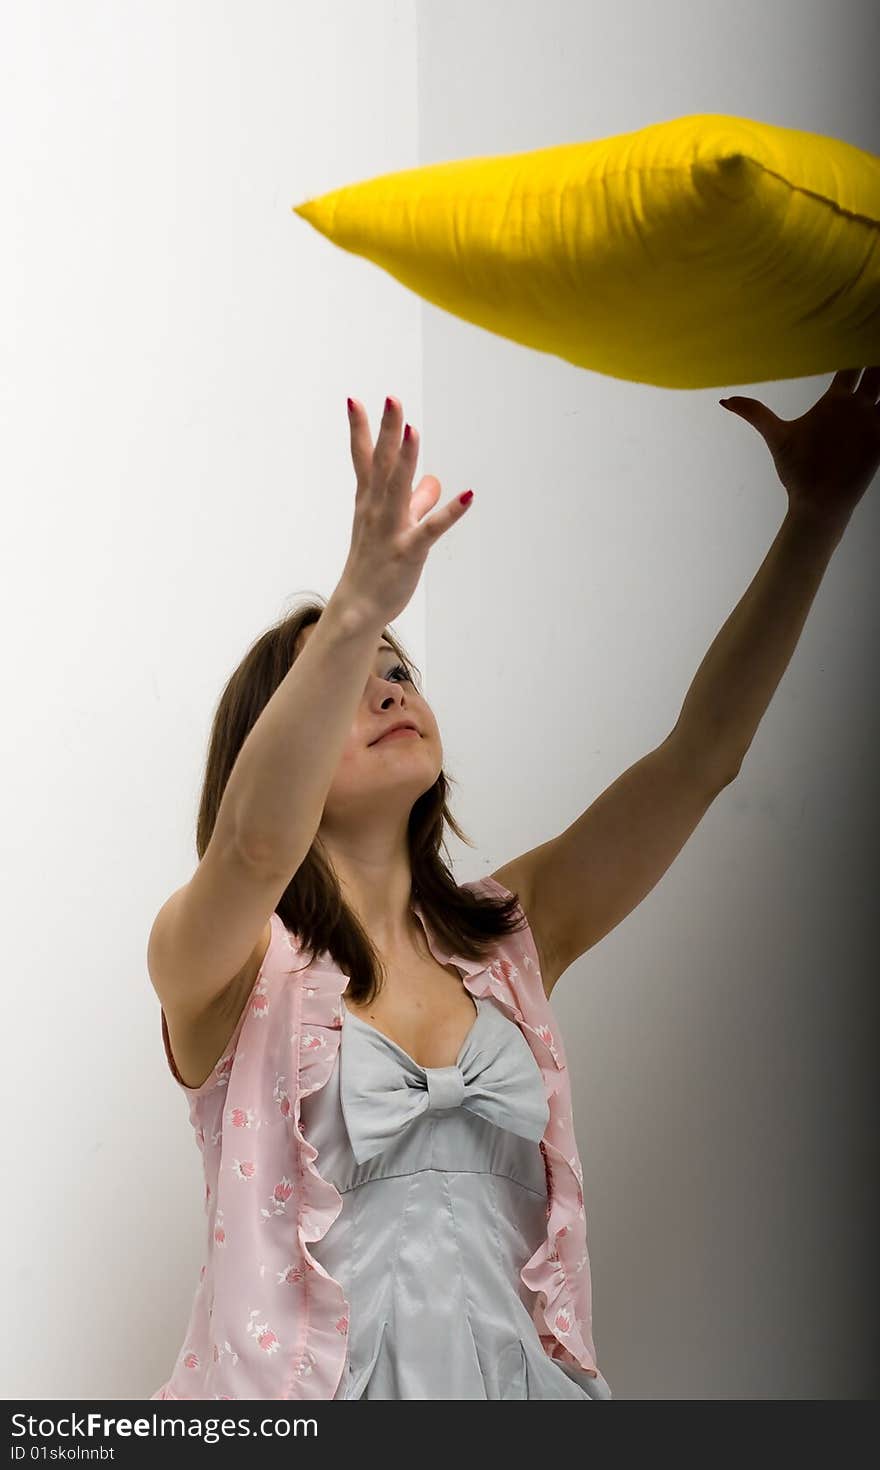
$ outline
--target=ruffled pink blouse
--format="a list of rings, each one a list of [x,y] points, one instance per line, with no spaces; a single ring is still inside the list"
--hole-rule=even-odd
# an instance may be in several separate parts
[[[347,978],[326,951],[309,964],[295,937],[273,912],[271,940],[258,977],[225,1053],[201,1088],[186,1087],[176,1070],[163,1011],[162,1038],[171,1073],[189,1100],[190,1119],[204,1167],[206,1231],[204,1255],[186,1333],[170,1376],[150,1399],[333,1399],[347,1362],[348,1305],[341,1286],[309,1251],[310,1243],[321,1240],[342,1209],[342,1195],[320,1172],[318,1154],[300,1129],[300,1100],[328,1082],[338,1050]],[[563,1044],[542,981],[534,938],[528,926],[498,941],[492,960],[478,963],[443,950],[415,900],[413,905],[434,958],[461,971],[464,986],[476,998],[491,995],[520,1029],[539,1064],[548,1105],[548,1123],[540,1143],[547,1181],[547,1236],[520,1271],[541,1343],[549,1358],[598,1376],[591,1330],[591,1283],[581,1165],[574,1132],[570,1083]],[[494,878],[487,877],[462,885],[476,893],[509,894]]]

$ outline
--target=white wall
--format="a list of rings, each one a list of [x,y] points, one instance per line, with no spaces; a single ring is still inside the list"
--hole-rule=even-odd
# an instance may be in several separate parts
[[[144,1399],[168,1375],[186,1324],[200,1261],[203,1186],[184,1101],[166,1068],[145,946],[156,909],[195,869],[194,822],[210,721],[222,684],[253,638],[302,591],[332,592],[347,553],[354,493],[344,399],[360,397],[376,423],[386,391],[398,395],[423,438],[418,474],[437,473],[448,496],[472,485],[476,499],[464,522],[437,545],[413,602],[395,625],[421,668],[441,726],[458,816],[479,847],[453,846],[462,882],[555,834],[671,728],[704,651],[755,573],[781,523],[786,498],[758,432],[716,405],[724,390],[761,397],[786,417],[806,410],[830,377],[681,393],[610,380],[501,340],[422,303],[375,267],[332,247],[289,211],[305,198],[394,168],[605,136],[694,111],[728,112],[833,135],[880,152],[867,56],[877,54],[866,4],[626,3],[263,4],[42,2],[2,10],[0,81],[5,139],[2,366],[4,719],[3,923],[6,940],[4,1397]],[[569,1051],[586,1194],[599,1362],[617,1398],[857,1398],[870,1393],[861,1308],[869,1230],[865,1112],[877,721],[871,686],[877,603],[869,597],[879,505],[869,492],[832,561],[797,651],[736,783],[723,793],[666,877],[631,917],[567,972],[553,995]]]

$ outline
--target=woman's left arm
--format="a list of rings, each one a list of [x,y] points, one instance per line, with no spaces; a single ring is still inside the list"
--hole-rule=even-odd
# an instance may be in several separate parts
[[[838,371],[824,395],[800,418],[786,422],[757,400],[739,397],[720,401],[753,425],[767,441],[779,478],[788,494],[788,508],[782,525],[751,585],[718,634],[698,670],[683,704],[676,729],[698,756],[735,776],[796,646],[822,577],[855,509],[880,467],[880,367]]]
[[[719,793],[735,779],[758,726],[794,650],[822,576],[854,510],[880,465],[880,368],[869,369],[855,392],[859,371],[838,372],[824,397],[803,417],[787,424],[754,399],[731,399],[730,405],[764,434],[790,501],[784,523],[751,585],[714,640],[691,685],[674,729],[661,743],[626,770],[561,833],[509,862],[490,876],[519,894],[536,941],[545,991],[548,997],[563,971],[625,918],[661,879]]]

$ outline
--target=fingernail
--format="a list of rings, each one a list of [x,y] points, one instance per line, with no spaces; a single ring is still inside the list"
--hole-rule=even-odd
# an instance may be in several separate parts
[[[467,506],[473,497],[474,491],[470,490],[460,495],[459,499],[461,504]]]
[[[389,413],[393,407],[393,403],[391,398],[387,396],[385,403],[385,414]]]
[[[348,410],[350,414],[354,408],[354,403],[350,396],[347,400]]]

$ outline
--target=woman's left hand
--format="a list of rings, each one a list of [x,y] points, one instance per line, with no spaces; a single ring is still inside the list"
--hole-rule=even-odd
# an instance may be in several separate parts
[[[825,393],[805,415],[790,421],[781,419],[759,400],[741,397],[720,400],[760,431],[771,452],[779,478],[788,493],[790,509],[806,512],[812,518],[843,528],[880,467],[880,365],[865,369],[848,369],[837,372]]]

